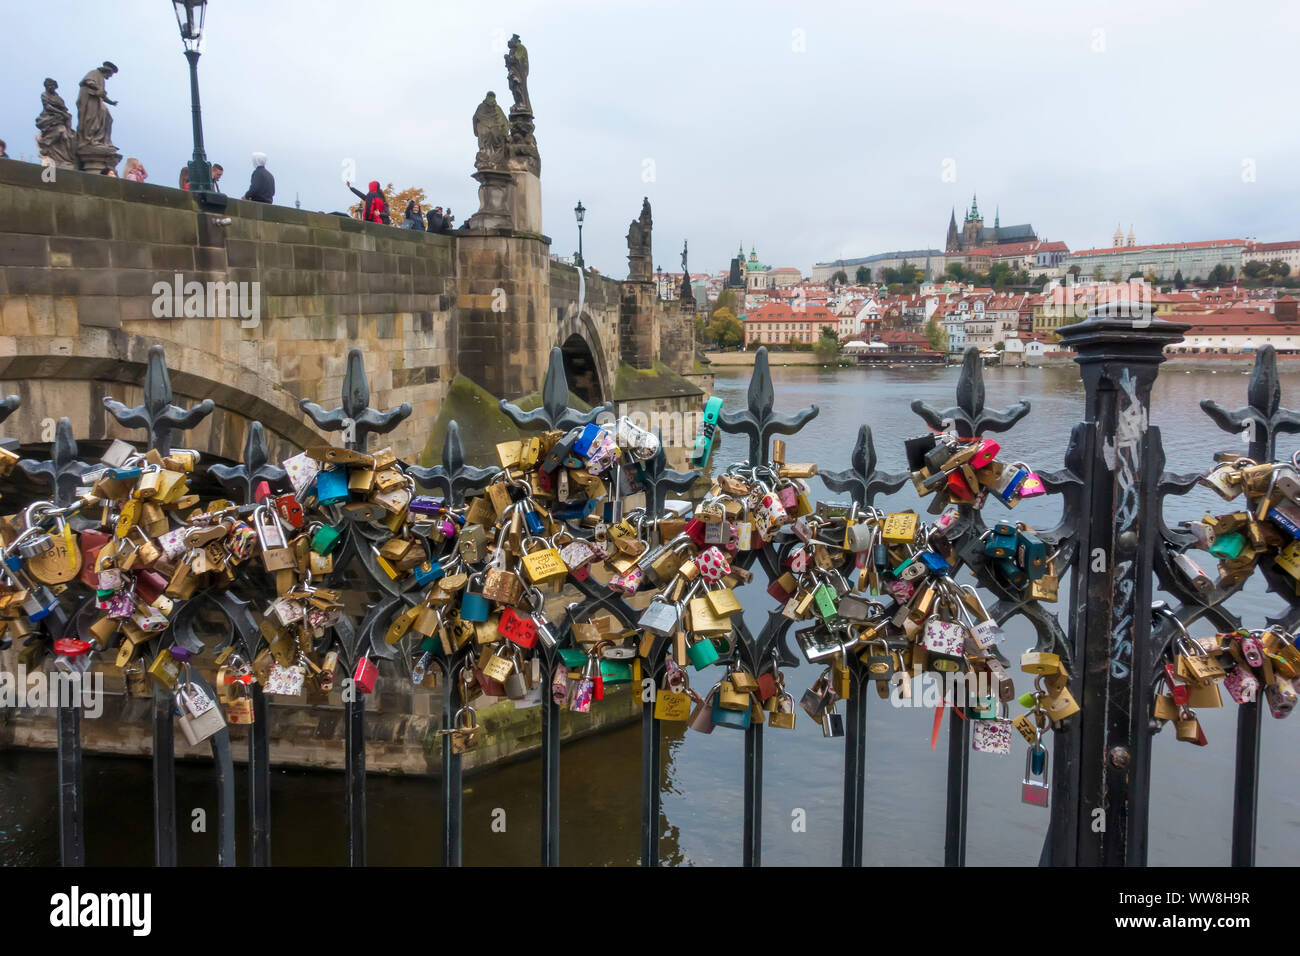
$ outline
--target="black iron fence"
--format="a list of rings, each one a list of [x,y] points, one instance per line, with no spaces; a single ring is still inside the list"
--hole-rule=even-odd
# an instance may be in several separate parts
[[[1146,862],[1154,698],[1161,660],[1182,627],[1204,618],[1225,632],[1243,625],[1224,603],[1241,585],[1197,591],[1172,565],[1193,539],[1165,522],[1164,499],[1188,492],[1200,476],[1166,474],[1159,428],[1147,425],[1151,390],[1165,345],[1178,341],[1185,326],[1098,308],[1087,321],[1060,330],[1065,345],[1076,352],[1086,388],[1084,417],[1071,434],[1062,469],[1040,474],[1048,491],[1061,499],[1061,520],[1039,535],[1054,552],[1055,570],[1070,579],[1065,626],[1048,606],[995,573],[979,544],[988,530],[978,509],[965,506],[944,533],[956,558],[996,600],[989,613],[999,624],[1021,615],[1037,632],[1036,650],[1059,654],[1082,712],[1053,726],[1050,823],[1040,862],[1055,865],[1140,865]],[[329,584],[358,586],[373,595],[362,617],[341,616],[326,638],[350,673],[363,656],[414,663],[415,649],[383,640],[386,627],[418,597],[378,565],[376,545],[386,532],[372,520],[345,521]],[[200,592],[176,608],[169,628],[151,638],[152,654],[172,645],[196,653],[204,648],[197,617],[217,613],[227,623],[224,640],[252,659],[265,642],[252,610],[262,591],[237,586]],[[1250,428],[1249,458],[1272,462],[1279,434],[1300,432],[1300,416],[1282,409],[1275,357],[1268,346],[1258,353],[1244,408],[1229,412],[1206,400],[1204,410],[1222,430],[1239,434]],[[851,685],[844,725],[843,866],[863,863],[868,672],[851,654],[847,659]],[[145,376],[143,405],[130,409],[107,398],[104,406],[123,427],[144,432],[144,447],[170,453],[176,437],[211,413],[211,400],[185,410],[174,404],[162,348],[153,347]],[[779,415],[764,350],[758,350],[745,409],[723,411],[718,427],[748,439],[748,464],[770,464],[773,436],[794,434],[818,413],[817,406]],[[411,414],[408,405],[382,412],[371,408],[360,350],[349,353],[340,406],[329,411],[304,399],[302,409],[322,431],[343,431],[347,448],[360,451]],[[952,406],[939,411],[918,400],[912,408],[928,426],[969,438],[1008,430],[1031,412],[1027,400],[1003,410],[986,409],[980,357],[967,351]],[[65,705],[57,711],[61,859],[66,866],[84,863],[84,800],[79,708]],[[172,692],[159,686],[153,696],[153,788],[155,861],[159,866],[177,863]],[[1236,748],[1232,864],[1253,865],[1258,798],[1261,704],[1240,704]],[[272,863],[267,701],[254,682],[248,744],[248,860],[257,867]],[[356,694],[344,703],[346,828],[349,864],[366,863],[365,696]],[[601,612],[634,630],[642,612],[617,592],[591,578],[567,582],[579,593],[555,627],[556,646],[539,645],[542,687],[548,687],[576,625]],[[945,863],[965,865],[971,722],[954,711],[948,717]],[[559,864],[560,704],[544,692],[541,701],[541,865]],[[825,487],[864,508],[907,483],[908,471],[880,471],[869,425],[863,424],[844,471],[820,474]],[[457,424],[449,425],[440,466],[404,469],[420,488],[436,489],[457,507],[490,483],[500,470],[467,465]],[[793,620],[771,612],[756,635],[736,616],[728,655],[719,663],[737,663],[753,674],[801,663],[786,643]],[[67,419],[61,419],[47,460],[22,459],[18,466],[60,507],[73,503],[87,471]],[[641,864],[659,863],[661,725],[648,701],[642,712]],[[251,425],[241,464],[208,466],[205,473],[239,503],[252,504],[260,483],[286,490],[286,472],[268,460],[261,425]],[[522,429],[568,429],[594,421],[609,405],[582,414],[566,406],[569,391],[558,350],[553,352],[540,407],[528,412],[502,401],[502,410]],[[744,731],[743,864],[757,867],[762,858],[763,726],[757,722]],[[235,865],[235,798],[230,736],[224,729],[210,738],[218,797],[218,864]],[[461,864],[461,757],[446,733],[441,738],[443,817],[442,864]],[[74,581],[51,614],[32,627],[27,643],[84,635],[93,617],[93,596]],[[648,514],[660,513],[669,494],[686,492],[700,474],[670,470],[663,449],[639,469]],[[776,580],[794,539],[786,533],[761,549],[737,552],[732,563]],[[443,675],[443,727],[450,727],[462,701],[457,678],[471,649],[431,659]],[[1300,621],[1292,581],[1267,562],[1261,568],[1271,590],[1287,599],[1292,609],[1277,623],[1291,631]],[[662,678],[672,642],[660,639],[645,660],[645,677]],[[1179,602],[1168,614],[1150,614],[1156,586]],[[18,406],[12,397],[0,405],[0,421]],[[1100,829],[1086,825],[1098,810],[1109,823]]]

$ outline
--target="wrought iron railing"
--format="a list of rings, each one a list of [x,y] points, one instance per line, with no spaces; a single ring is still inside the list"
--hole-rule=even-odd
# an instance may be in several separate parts
[[[1160,658],[1176,634],[1176,623],[1163,617],[1154,628],[1149,610],[1156,585],[1179,602],[1173,614],[1184,626],[1204,617],[1222,631],[1242,626],[1224,603],[1241,585],[1207,594],[1196,591],[1172,568],[1172,555],[1190,545],[1190,537],[1165,523],[1164,498],[1187,493],[1199,476],[1166,474],[1159,428],[1147,425],[1150,391],[1164,349],[1185,327],[1141,315],[1136,319],[1102,309],[1060,333],[1081,366],[1087,394],[1085,420],[1074,427],[1061,471],[1041,474],[1047,490],[1061,499],[1061,520],[1041,537],[1054,551],[1057,573],[1070,576],[1067,628],[1050,608],[997,577],[978,544],[987,530],[979,510],[961,506],[959,519],[944,532],[959,562],[996,601],[989,611],[999,623],[1023,616],[1037,633],[1037,649],[1060,654],[1082,713],[1054,727],[1053,806],[1041,862],[1059,865],[1144,864],[1150,783],[1151,702]],[[406,642],[390,647],[382,636],[392,618],[417,602],[417,595],[381,571],[371,546],[380,539],[374,524],[346,522],[329,585],[356,585],[376,596],[358,621],[344,614],[322,643],[336,646],[349,673],[363,655],[412,663]],[[154,653],[171,643],[197,653],[205,646],[195,622],[214,611],[227,621],[225,639],[252,659],[265,641],[250,608],[263,593],[242,585],[198,593],[175,611],[172,626],[150,643]],[[1267,346],[1258,353],[1244,408],[1230,413],[1207,399],[1203,409],[1226,432],[1252,428],[1248,456],[1271,462],[1279,434],[1300,432],[1300,416],[1281,408],[1275,355]],[[846,712],[842,864],[863,864],[868,674],[857,657],[848,656],[852,685]],[[162,349],[150,350],[142,404],[131,410],[108,398],[104,406],[123,428],[143,430],[145,447],[169,452],[174,438],[212,413],[210,399],[185,410],[175,405]],[[980,358],[973,348],[965,354],[953,406],[939,411],[918,400],[912,408],[927,425],[966,438],[1009,430],[1031,412],[1027,400],[1000,411],[986,408]],[[791,415],[777,415],[766,350],[759,348],[744,409],[723,412],[721,430],[748,438],[748,463],[768,465],[773,435],[792,435],[819,413],[816,405]],[[349,352],[340,406],[328,411],[304,399],[302,409],[322,431],[342,431],[349,449],[366,451],[370,436],[387,434],[410,414],[409,404],[383,412],[371,408],[361,351]],[[72,705],[58,710],[60,857],[66,866],[85,863],[80,712]],[[177,863],[172,697],[161,688],[153,696],[153,779],[155,863]],[[254,719],[248,734],[248,860],[258,867],[272,863],[268,701],[253,684]],[[1253,865],[1259,780],[1260,703],[1241,704],[1238,720],[1232,863]],[[346,700],[344,780],[348,863],[366,864],[365,697]],[[948,720],[945,864],[965,865],[971,723],[953,711]],[[640,611],[614,591],[592,579],[568,582],[578,593],[557,625],[557,647],[539,646],[543,688],[548,686],[576,624],[599,612],[635,629]],[[560,705],[544,692],[541,701],[541,864],[559,864]],[[863,507],[905,485],[909,473],[880,471],[870,426],[863,424],[845,470],[820,474],[826,487]],[[649,701],[643,704],[640,863],[659,865],[661,726]],[[250,426],[240,465],[208,465],[207,474],[241,504],[252,504],[259,483],[286,490],[286,472],[269,461],[261,424]],[[406,468],[419,487],[438,490],[457,506],[499,471],[467,465],[458,426],[448,424],[440,466]],[[566,406],[569,391],[559,350],[553,350],[539,408],[526,412],[503,400],[501,410],[521,429],[566,429],[594,421],[609,405],[582,414]],[[55,504],[69,505],[91,464],[81,461],[68,419],[59,419],[49,459],[20,461],[26,477],[47,487]],[[756,635],[737,614],[729,660],[756,674],[766,666],[799,666],[786,641],[792,620],[771,612]],[[762,862],[763,726],[756,722],[744,732],[743,864]],[[218,864],[234,866],[234,779],[228,730],[210,738],[218,803]],[[461,757],[442,736],[442,864],[461,864]],[[55,613],[34,628],[30,640],[47,642],[86,631],[93,599],[74,581]],[[647,511],[659,513],[668,495],[688,490],[700,473],[669,470],[663,449],[640,469]],[[765,548],[737,553],[732,563],[776,579],[794,539],[784,535]],[[448,728],[462,702],[456,678],[469,650],[433,658],[443,675],[443,725]],[[1288,578],[1264,566],[1267,587],[1287,600],[1291,609],[1277,622],[1290,630],[1300,624],[1300,609]],[[660,639],[646,662],[645,677],[660,678],[672,648]],[[1110,823],[1100,831],[1079,824],[1099,808]],[[12,396],[0,403],[0,423],[19,405]]]

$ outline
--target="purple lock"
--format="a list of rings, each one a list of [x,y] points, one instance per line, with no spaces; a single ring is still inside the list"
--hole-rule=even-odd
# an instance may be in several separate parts
[[[179,663],[184,664],[190,663],[194,656],[193,652],[186,648],[175,644],[171,649],[172,658]]]
[[[440,532],[445,539],[451,539],[455,536],[457,529],[455,522],[449,519],[445,519],[438,525]]]
[[[436,516],[444,509],[444,499],[424,495],[413,497],[408,506],[410,513],[426,516]]]
[[[115,619],[129,618],[134,610],[135,602],[133,594],[128,591],[117,591],[101,607],[107,610],[109,617]]]

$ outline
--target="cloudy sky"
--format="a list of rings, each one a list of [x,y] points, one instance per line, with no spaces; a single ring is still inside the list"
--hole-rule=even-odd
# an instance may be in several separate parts
[[[226,166],[227,193],[243,193],[255,149],[269,154],[279,202],[328,211],[348,205],[340,170],[351,159],[358,179],[419,186],[462,220],[476,208],[471,113],[489,88],[510,104],[502,57],[508,35],[518,31],[528,48],[542,170],[545,229],[562,255],[577,247],[572,208],[579,198],[588,209],[583,246],[589,264],[616,276],[626,272],[624,235],[645,194],[654,205],[655,264],[675,271],[683,237],[690,240],[692,270],[723,269],[739,243],[756,246],[763,262],[809,269],[815,260],[942,245],[950,207],[961,213],[974,191],[990,225],[997,206],[1004,224],[1032,222],[1041,237],[1066,240],[1074,250],[1107,243],[1118,221],[1142,243],[1234,237],[1298,239],[1294,38],[1300,30],[1300,4],[1281,2],[944,3],[722,2],[377,0],[212,0],[200,73],[208,157]],[[32,159],[42,78],[53,75],[71,106],[85,71],[110,58],[122,71],[110,81],[116,146],[145,163],[152,182],[173,185],[191,149],[187,71],[174,17],[164,0],[48,0],[36,5],[3,0],[6,38],[0,64],[0,132],[12,157]]]

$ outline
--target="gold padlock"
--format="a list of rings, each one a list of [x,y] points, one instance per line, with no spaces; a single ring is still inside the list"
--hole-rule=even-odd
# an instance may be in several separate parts
[[[919,517],[915,512],[906,512],[888,514],[882,524],[881,533],[882,538],[885,542],[901,544],[910,543],[914,540],[918,527]]]
[[[569,571],[558,550],[548,546],[544,540],[539,538],[528,538],[523,544],[522,567],[531,584],[539,584],[565,580]]]

